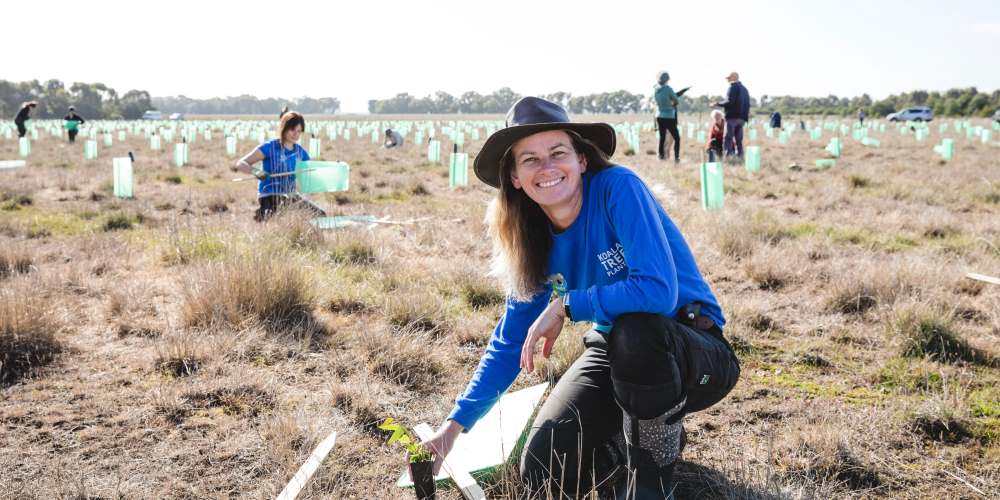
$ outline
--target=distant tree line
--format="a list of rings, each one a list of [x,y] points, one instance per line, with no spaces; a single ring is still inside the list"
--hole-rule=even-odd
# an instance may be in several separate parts
[[[340,101],[334,97],[317,98],[303,97],[295,99],[271,98],[265,98],[261,99],[251,95],[244,95],[221,98],[194,99],[181,95],[173,97],[153,97],[153,106],[165,113],[206,114],[226,115],[251,114],[278,115],[283,107],[287,105],[291,109],[302,113],[317,114],[332,114],[340,111]]]
[[[149,93],[143,90],[131,90],[120,96],[116,90],[101,83],[87,83],[75,82],[67,89],[63,82],[53,79],[43,83],[38,80],[23,82],[13,82],[0,79],[0,116],[13,117],[19,110],[24,102],[35,100],[39,103],[32,116],[42,118],[63,118],[70,106],[74,106],[79,114],[88,119],[139,119],[145,111],[152,108]]]
[[[989,116],[1000,107],[1000,89],[988,94],[979,92],[975,87],[938,92],[916,91],[895,95],[876,101],[867,94],[853,98],[839,97],[832,95],[825,97],[763,96],[751,98],[753,111],[758,114],[769,114],[774,111],[789,114],[848,116],[862,109],[870,116],[882,116],[910,106],[929,106],[938,116]],[[457,97],[443,91],[421,98],[402,93],[388,99],[369,101],[368,108],[372,114],[393,114],[506,113],[509,108],[521,95],[506,87],[485,95],[468,91]],[[561,105],[571,113],[584,114],[652,113],[656,108],[652,97],[621,90],[617,91],[577,96],[566,92],[557,92],[540,96]],[[716,95],[684,95],[677,106],[681,113],[706,113],[723,97]]]
[[[787,96],[762,96],[762,102],[759,111],[769,113],[776,110],[784,113],[844,116],[856,114],[859,109],[863,109],[867,114],[874,116],[883,116],[908,107],[923,106],[930,107],[936,116],[986,117],[992,115],[1000,106],[1000,89],[989,93],[979,92],[975,87],[951,89],[944,92],[931,92],[920,90],[890,96],[874,102],[866,93],[859,97],[846,98],[834,96],[807,98]]]

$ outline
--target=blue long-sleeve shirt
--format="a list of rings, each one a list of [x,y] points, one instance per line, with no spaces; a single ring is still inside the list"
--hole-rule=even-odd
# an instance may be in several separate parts
[[[699,271],[689,247],[678,229],[638,176],[626,167],[616,166],[583,177],[583,204],[577,219],[565,231],[553,235],[553,244],[548,261],[547,276],[561,275],[574,321],[592,321],[597,330],[607,334],[616,318],[624,313],[643,312],[675,317],[682,306],[696,301],[702,304],[701,311],[721,327],[725,324],[724,316],[713,293]],[[520,371],[520,353],[529,327],[547,306],[553,287],[551,283],[527,302],[517,302],[508,297],[504,314],[497,326],[475,373],[449,416],[469,431],[510,386]]]

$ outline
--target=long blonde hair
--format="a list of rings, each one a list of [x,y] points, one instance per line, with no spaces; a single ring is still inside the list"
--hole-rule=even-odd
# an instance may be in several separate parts
[[[527,301],[541,290],[545,282],[549,253],[552,246],[552,238],[549,220],[539,205],[528,197],[522,189],[514,188],[511,176],[515,161],[509,149],[500,162],[500,187],[496,197],[491,201],[485,217],[488,228],[488,233],[493,240],[493,258],[490,274],[504,282],[508,294],[514,299],[521,302]],[[593,143],[571,130],[563,130],[570,136],[574,152],[584,154],[587,160],[587,170],[583,175],[591,175],[612,165],[605,153]]]

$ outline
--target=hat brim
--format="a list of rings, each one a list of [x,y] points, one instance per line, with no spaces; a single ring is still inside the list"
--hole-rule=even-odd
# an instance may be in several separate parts
[[[541,123],[508,127],[497,131],[488,138],[474,160],[474,173],[483,182],[495,188],[500,188],[500,176],[501,160],[511,146],[520,139],[544,131],[561,129],[574,131],[584,138],[592,142],[610,158],[616,149],[616,134],[613,128],[605,123],[577,123],[557,122],[555,123]]]

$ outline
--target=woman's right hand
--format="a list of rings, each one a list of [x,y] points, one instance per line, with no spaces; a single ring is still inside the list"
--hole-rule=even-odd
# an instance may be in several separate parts
[[[458,423],[453,420],[447,420],[434,434],[431,438],[421,443],[424,446],[430,449],[435,455],[435,460],[432,473],[436,476],[439,472],[444,459],[450,452],[454,445],[455,441],[464,428]]]

